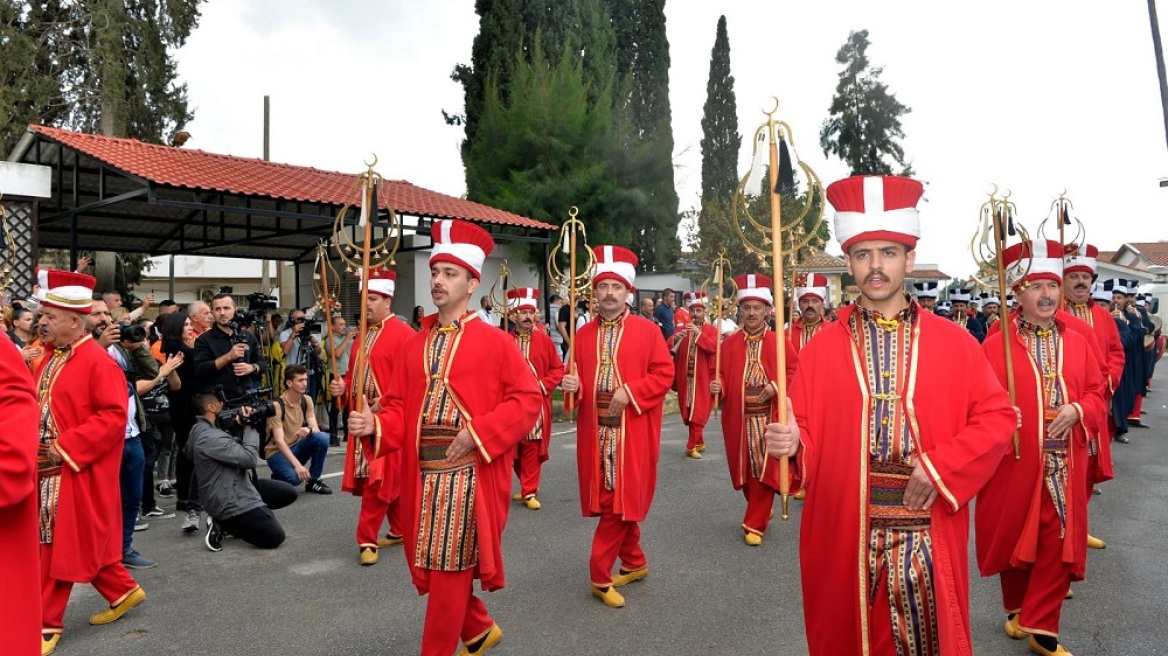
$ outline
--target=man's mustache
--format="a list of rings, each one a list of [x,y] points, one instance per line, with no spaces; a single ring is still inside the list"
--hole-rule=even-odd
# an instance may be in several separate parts
[[[889,278],[883,274],[879,272],[874,272],[865,277],[865,282],[869,282],[878,280],[884,282],[889,282]]]
[[[1047,308],[1054,307],[1057,305],[1054,299],[1047,298],[1045,299],[1040,299],[1037,304],[1039,308]]]

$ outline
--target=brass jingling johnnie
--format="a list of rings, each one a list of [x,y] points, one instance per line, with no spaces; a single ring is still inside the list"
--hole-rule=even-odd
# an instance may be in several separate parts
[[[317,246],[317,276],[314,280],[314,291],[318,307],[323,311],[322,319],[325,323],[327,346],[332,377],[336,380],[340,378],[337,362],[333,354],[334,343],[332,327],[332,315],[341,310],[341,302],[337,300],[340,290],[340,277],[332,266],[329,258],[327,242],[320,240]],[[338,397],[333,400],[338,410],[342,405],[342,398]]]
[[[792,158],[788,153],[794,151],[794,142],[791,128],[787,123],[774,119],[779,107],[779,100],[774,97],[774,109],[763,112],[768,118],[756,131],[754,140],[755,166],[738,184],[733,200],[734,225],[747,249],[760,255],[769,255],[771,259],[776,330],[778,338],[776,342],[778,422],[787,423],[786,351],[782,325],[785,313],[783,266],[783,235],[802,230],[802,235],[795,234],[789,241],[792,251],[801,248],[811,241],[822,222],[825,205],[824,189],[816,173],[794,153],[794,160],[806,176],[808,187],[807,200],[801,211],[785,221],[781,214],[781,195],[794,193],[793,179],[780,180],[781,165],[786,179]],[[756,195],[761,178],[759,145],[765,140],[768,146],[769,164],[770,225],[761,223],[751,216],[747,204],[747,195]],[[788,457],[779,458],[779,470],[782,520],[789,520],[788,510],[790,479]],[[812,225],[804,230],[812,211],[816,213],[810,220]]]
[[[1048,216],[1040,223],[1037,233],[1039,239],[1046,239],[1055,240],[1053,235],[1047,235],[1047,231],[1052,232],[1056,229],[1050,226],[1051,221],[1057,221],[1057,240],[1062,248],[1064,256],[1076,253],[1084,246],[1086,237],[1085,228],[1080,220],[1071,216],[1070,212],[1073,208],[1073,204],[1066,196],[1065,188],[1063,192],[1052,202]],[[1068,242],[1066,228],[1073,225],[1076,229],[1074,235]]]
[[[374,224],[378,219],[378,187],[384,180],[374,169],[379,159],[374,154],[372,163],[365,161],[366,171],[356,176],[354,183],[354,193],[360,192],[359,214],[356,227],[362,229],[362,239],[358,245],[349,229],[353,226],[348,216],[352,204],[347,204],[341,208],[334,223],[333,240],[339,256],[346,264],[346,271],[360,275],[360,281],[368,281],[370,269],[385,266],[394,267],[394,257],[400,245],[401,225],[397,214],[389,207],[382,236],[375,242],[373,232]],[[368,286],[362,282],[360,307],[359,332],[355,343],[363,345],[368,329]],[[355,389],[353,393],[355,404],[354,411],[359,412],[365,408],[365,376],[358,376],[354,381]],[[357,349],[355,371],[363,371],[366,357],[363,349]]]
[[[1006,268],[1000,255],[1007,249],[1009,238],[1016,237],[1023,243],[1031,240],[1022,223],[1016,221],[1016,205],[1009,200],[1010,194],[1008,190],[999,198],[996,183],[989,197],[980,208],[978,228],[971,239],[970,248],[971,254],[978,265],[978,272],[973,277],[979,284],[988,288],[992,285],[986,278],[996,276],[1000,300],[1004,303],[1007,295],[1008,284]],[[1003,347],[1006,363],[1007,385],[1012,405],[1016,405],[1016,397],[1012,356],[1012,346],[1009,331],[1009,323],[1003,306],[1001,325],[1003,332]],[[1013,440],[1015,460],[1020,459],[1020,434],[1016,428]],[[1024,279],[1028,272],[1014,269],[1012,273],[1016,280]]]
[[[723,248],[713,262],[714,272],[713,278],[703,282],[702,289],[706,294],[708,298],[714,298],[713,308],[714,318],[706,318],[716,327],[718,338],[716,343],[715,364],[715,372],[721,372],[722,348],[722,326],[723,322],[722,309],[724,299],[728,297],[732,298],[736,296],[737,290],[732,276],[727,275],[731,270],[731,262],[726,256],[726,252]],[[714,395],[713,406],[715,417],[719,413],[721,393]],[[715,293],[710,294],[711,285]]]
[[[575,348],[575,314],[577,298],[580,294],[589,299],[591,295],[590,273],[595,263],[595,254],[587,244],[585,227],[582,221],[578,219],[578,208],[574,206],[569,209],[569,217],[562,226],[559,239],[549,255],[547,266],[551,286],[565,290],[569,300],[568,333],[568,355],[567,362],[569,374],[576,375]],[[565,397],[565,408],[571,416],[575,407],[575,393]],[[568,257],[568,269],[562,269],[558,259],[562,254]],[[581,271],[579,264],[585,265]]]
[[[494,283],[489,291],[488,296],[494,307],[501,308],[502,318],[502,328],[505,332],[510,330],[509,308],[508,305],[507,293],[509,289],[509,279],[511,272],[508,267],[508,260],[504,259],[501,264],[499,273],[495,283]],[[496,290],[501,284],[501,290],[497,295]]]

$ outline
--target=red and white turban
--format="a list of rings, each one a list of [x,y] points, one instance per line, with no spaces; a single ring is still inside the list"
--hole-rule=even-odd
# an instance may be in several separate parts
[[[91,314],[94,289],[96,285],[96,279],[86,274],[50,269],[37,268],[36,272],[39,288],[38,301],[42,305],[84,314]]]
[[[615,280],[622,283],[631,290],[634,289],[636,270],[639,260],[633,252],[626,248],[614,245],[602,245],[593,249],[595,256],[595,262],[591,274],[593,288],[598,283],[604,280]]]
[[[376,267],[369,270],[369,279],[366,285],[369,293],[391,298],[395,295],[396,275],[395,270],[382,267]]]
[[[1084,244],[1081,248],[1067,252],[1064,259],[1063,274],[1064,275],[1074,272],[1085,272],[1094,275],[1097,268],[1098,248],[1092,245]]]
[[[828,288],[829,284],[826,276],[818,273],[813,273],[802,275],[796,280],[795,295],[796,302],[807,296],[816,296],[822,301],[826,302],[828,297]]]
[[[919,215],[916,206],[923,193],[923,184],[910,178],[895,176],[854,176],[837,181],[828,186],[826,195],[836,212],[834,219],[835,234],[845,254],[853,243],[872,240],[885,240],[903,244],[911,249],[915,247],[920,235]]]
[[[1009,247],[1002,253],[1003,263],[1006,269],[1007,282],[1012,286],[1016,286],[1023,282],[1034,282],[1040,280],[1050,280],[1061,284],[1063,272],[1063,247],[1056,241],[1046,239],[1021,242]]]
[[[538,289],[530,287],[518,287],[507,290],[507,305],[509,310],[516,311],[522,309],[538,310]]]
[[[708,296],[706,292],[702,291],[696,291],[694,292],[686,292],[683,297],[686,308],[691,308],[697,306],[706,306],[708,302]]]
[[[737,302],[740,304],[746,301],[753,300],[762,302],[769,306],[773,306],[772,279],[768,276],[760,274],[742,274],[734,278],[737,289]]]
[[[487,256],[492,252],[495,246],[493,238],[482,228],[469,222],[458,220],[439,220],[432,225],[431,234],[433,244],[431,256],[429,260],[430,265],[443,262],[453,264],[467,269],[476,279],[481,280],[483,265]]]

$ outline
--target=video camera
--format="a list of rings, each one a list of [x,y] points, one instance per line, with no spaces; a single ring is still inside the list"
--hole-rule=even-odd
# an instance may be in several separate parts
[[[257,332],[262,332],[267,329],[265,319],[268,312],[276,309],[278,303],[272,296],[257,292],[245,296],[248,304],[247,309],[237,309],[234,322],[241,329],[248,329],[254,327]]]
[[[238,425],[256,427],[261,426],[269,418],[275,415],[275,403],[269,397],[272,392],[271,388],[258,388],[250,390],[241,396],[233,399],[226,399],[221,386],[215,388],[215,395],[228,407],[218,415],[217,422],[218,427],[224,430],[230,430]],[[252,411],[249,415],[243,415],[242,410],[247,407],[251,407]]]
[[[299,335],[300,339],[308,340],[314,335],[320,335],[323,330],[323,324],[321,320],[315,318],[309,319],[305,317],[298,317],[292,321],[291,325],[303,324],[303,328]]]
[[[123,343],[128,343],[132,344],[144,342],[147,338],[147,332],[145,328],[139,324],[128,322],[121,322],[116,325],[120,335],[119,341]],[[107,325],[106,327],[95,328],[92,332],[94,339],[99,339],[104,332],[111,327]]]

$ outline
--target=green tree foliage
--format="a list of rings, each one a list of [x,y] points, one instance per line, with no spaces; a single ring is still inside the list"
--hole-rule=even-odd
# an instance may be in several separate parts
[[[898,175],[913,175],[911,164],[907,162],[900,140],[905,137],[900,118],[911,112],[910,108],[901,103],[881,79],[883,67],[872,67],[865,51],[870,46],[868,30],[851,31],[847,41],[837,53],[836,61],[843,66],[829,112],[829,116],[820,129],[820,143],[825,155],[835,155],[848,164],[852,175],[873,174],[894,174],[894,165],[899,168]]]

